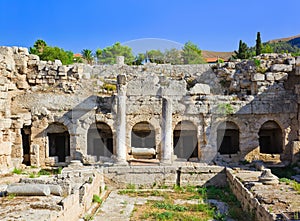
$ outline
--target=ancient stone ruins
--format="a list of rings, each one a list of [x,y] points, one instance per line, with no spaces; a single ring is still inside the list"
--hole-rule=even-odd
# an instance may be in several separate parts
[[[88,173],[98,181],[97,188],[104,185],[103,175],[118,186],[122,187],[127,183],[134,183],[138,185],[151,186],[153,182],[169,185],[178,184],[183,185],[187,184],[202,185],[207,183],[220,184],[227,181],[234,188],[245,188],[230,169],[224,172],[224,166],[237,166],[239,162],[259,162],[285,165],[299,161],[300,141],[299,99],[300,89],[300,57],[293,57],[288,54],[263,54],[251,60],[214,64],[192,65],[160,65],[148,63],[138,66],[125,66],[120,57],[117,65],[99,65],[93,66],[82,64],[63,66],[59,60],[53,62],[41,61],[38,56],[29,54],[27,48],[13,47],[0,47],[0,174],[8,173],[25,165],[40,168],[65,166],[65,171],[56,183],[65,183],[63,177],[81,177],[80,181],[74,178],[79,185],[68,186],[66,195],[72,196],[71,186],[78,189],[86,184],[88,177],[79,175]],[[85,197],[90,196],[96,188],[91,186],[87,188],[67,204],[71,206],[77,200],[82,203],[76,215],[69,211],[69,216],[76,216],[90,207],[83,203]],[[250,209],[261,207],[261,202],[256,202],[252,205],[248,197],[244,199],[238,199],[248,201]],[[259,220],[272,220],[272,215],[259,211],[260,216],[269,218]],[[53,184],[54,180],[38,181],[43,184]],[[55,216],[63,221],[64,214]],[[71,175],[73,167],[75,172]]]

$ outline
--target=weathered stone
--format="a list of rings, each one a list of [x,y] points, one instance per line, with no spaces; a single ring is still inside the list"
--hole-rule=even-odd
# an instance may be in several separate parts
[[[286,80],[288,77],[288,73],[282,72],[276,72],[278,73],[274,73],[274,79],[277,81],[281,80],[282,81]]]
[[[265,75],[260,73],[255,73],[257,74],[252,75],[252,81],[264,81],[265,79]]]
[[[280,64],[275,64],[270,67],[271,72],[291,72],[293,68],[293,66],[292,65]]]
[[[270,81],[274,81],[275,79],[274,74],[271,72],[267,72],[266,74],[265,72],[266,80]]]
[[[61,66],[62,66],[62,62],[59,60],[54,60],[54,65]]]
[[[206,84],[202,84],[198,83],[194,85],[195,86],[191,88],[190,93],[192,95],[206,95],[210,94],[210,86]]]
[[[21,184],[12,184],[8,186],[6,191],[7,191],[8,194],[13,194],[19,196],[47,196],[51,194],[50,189],[48,185],[38,184],[23,184],[19,183]]]

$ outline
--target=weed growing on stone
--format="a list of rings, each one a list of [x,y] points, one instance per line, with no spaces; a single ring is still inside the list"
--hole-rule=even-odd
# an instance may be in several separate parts
[[[17,196],[15,194],[9,193],[11,194],[7,194],[9,195],[7,196],[9,200],[11,200],[15,198]]]
[[[99,195],[95,194],[93,196],[92,202],[99,203],[101,204],[102,202],[102,200]]]
[[[29,175],[29,178],[34,178],[39,177],[39,175],[33,172],[32,171]]]
[[[89,214],[88,214],[86,215],[85,215],[83,219],[85,220],[83,221],[89,221],[94,220],[94,216]]]
[[[128,184],[126,187],[126,189],[135,190],[136,188],[135,184]]]

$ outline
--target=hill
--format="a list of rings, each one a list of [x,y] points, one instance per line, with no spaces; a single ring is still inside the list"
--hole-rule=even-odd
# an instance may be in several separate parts
[[[269,45],[272,47],[274,52],[277,53],[288,52],[293,54],[296,55],[300,54],[300,35],[295,35],[297,36],[294,36],[282,38],[270,40],[269,41],[264,43],[264,45],[268,44]]]
[[[270,43],[285,42],[290,41],[290,42],[296,39],[296,40],[299,39],[300,39],[300,34],[298,35],[297,35],[289,37],[282,38],[270,40],[266,43]]]

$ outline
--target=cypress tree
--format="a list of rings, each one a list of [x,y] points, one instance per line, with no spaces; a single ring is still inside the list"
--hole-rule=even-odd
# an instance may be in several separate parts
[[[260,55],[262,51],[262,45],[261,41],[260,32],[257,32],[256,45],[256,55]]]

